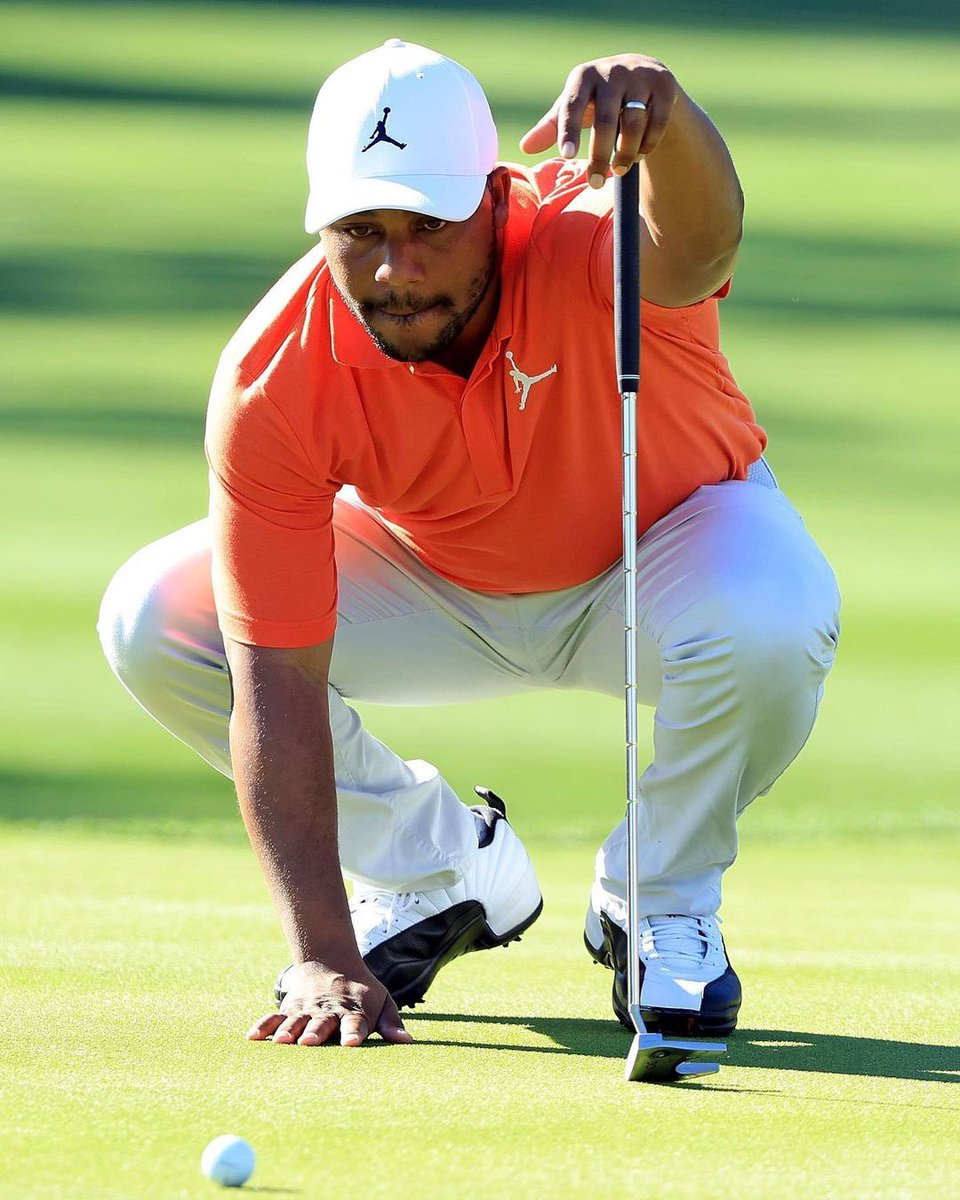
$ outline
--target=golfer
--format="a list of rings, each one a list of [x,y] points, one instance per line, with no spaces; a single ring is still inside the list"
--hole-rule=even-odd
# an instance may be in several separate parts
[[[718,927],[722,876],[737,854],[736,817],[775,782],[808,739],[837,643],[839,597],[832,572],[761,457],[767,440],[718,346],[718,306],[728,292],[741,233],[742,197],[732,160],[718,131],[663,64],[642,54],[621,54],[574,67],[554,104],[520,143],[526,153],[560,152],[534,168],[499,164],[496,128],[480,85],[462,66],[428,49],[394,39],[338,68],[321,87],[309,132],[307,229],[320,240],[267,294],[222,353],[207,413],[210,517],[141,550],[117,573],[102,603],[100,635],[112,668],[143,708],[235,783],[244,821],[278,913],[294,964],[281,974],[277,1002],[247,1036],[303,1045],[409,1040],[397,1008],[420,1000],[441,967],[464,952],[506,944],[535,921],[543,903],[533,867],[497,796],[479,788],[481,804],[465,804],[428,760],[404,761],[363,726],[350,701],[426,706],[559,687],[623,697],[623,642],[620,405],[613,358],[611,176],[641,161],[643,374],[639,398],[638,699],[653,710],[655,756],[642,778],[641,928],[642,1010],[648,1028],[669,1035],[722,1035],[734,1028],[742,994]],[[626,1026],[626,834],[620,820],[597,853],[584,930],[589,954],[613,970],[613,1011]],[[580,803],[617,812],[619,798],[585,791]]]

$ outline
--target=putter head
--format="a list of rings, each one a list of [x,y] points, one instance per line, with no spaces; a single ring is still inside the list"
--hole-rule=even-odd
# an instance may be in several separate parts
[[[721,1065],[715,1060],[726,1053],[726,1044],[666,1039],[662,1035],[646,1032],[639,1007],[631,1007],[630,1013],[637,1031],[633,1039],[625,1068],[625,1080],[632,1081],[675,1082],[718,1072]]]
[[[716,1058],[726,1053],[726,1044],[665,1040],[660,1034],[635,1034],[626,1062],[625,1079],[629,1081],[676,1082],[689,1078],[716,1073],[721,1067]]]

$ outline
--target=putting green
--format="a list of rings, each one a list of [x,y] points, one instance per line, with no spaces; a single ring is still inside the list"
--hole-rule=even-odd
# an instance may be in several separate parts
[[[8,632],[0,648],[0,967],[6,1035],[0,1042],[0,1196],[26,1200],[210,1196],[198,1172],[200,1149],[222,1131],[246,1135],[260,1156],[251,1186],[282,1195],[566,1197],[649,1192],[674,1197],[924,1197],[956,1190],[959,1098],[956,681],[960,663],[956,371],[960,235],[956,29],[887,30],[852,0],[836,0],[827,25],[754,8],[767,24],[690,23],[690,3],[644,9],[641,21],[538,12],[285,5],[6,4],[0,58],[4,105],[0,439],[0,622]],[[724,932],[745,986],[743,1018],[722,1072],[703,1083],[664,1088],[620,1082],[628,1040],[609,1014],[609,975],[590,965],[579,938],[593,851],[621,808],[621,722],[614,702],[567,694],[440,710],[368,710],[370,724],[403,754],[433,758],[464,796],[476,781],[501,790],[538,863],[547,909],[519,947],[470,957],[448,968],[410,1024],[414,1047],[305,1050],[244,1042],[285,953],[226,784],[151,724],[108,675],[92,627],[108,576],[136,548],[204,511],[203,402],[221,344],[278,273],[309,245],[301,231],[305,124],[318,78],[342,60],[394,34],[435,45],[469,64],[489,88],[507,158],[578,60],[631,45],[662,57],[727,134],[747,192],[747,233],[733,293],[724,306],[726,352],[771,435],[770,460],[837,569],[844,595],[844,636],[817,730],[798,762],[742,822],[743,855],[728,879]]]
[[[957,1015],[945,1000],[957,987],[953,924],[945,915],[953,894],[955,851],[929,840],[893,847],[838,838],[798,854],[796,846],[754,845],[729,877],[726,932],[747,992],[741,1023],[720,1074],[691,1085],[626,1084],[621,1077],[629,1039],[608,1008],[609,973],[591,965],[581,945],[582,909],[591,866],[589,850],[533,844],[546,900],[544,915],[518,946],[461,960],[441,973],[426,1005],[406,1020],[418,1043],[406,1048],[372,1042],[358,1051],[247,1044],[242,1029],[266,1007],[270,979],[285,957],[251,857],[239,846],[19,832],[7,836],[2,958],[11,1014],[1,1053],[4,1085],[0,1108],[4,1195],[24,1197],[170,1198],[209,1195],[197,1169],[202,1146],[219,1132],[239,1132],[257,1148],[256,1187],[310,1197],[357,1191],[374,1199],[414,1193],[426,1198],[627,1195],[652,1187],[663,1196],[948,1196],[957,1165],[955,1084],[960,1080]]]

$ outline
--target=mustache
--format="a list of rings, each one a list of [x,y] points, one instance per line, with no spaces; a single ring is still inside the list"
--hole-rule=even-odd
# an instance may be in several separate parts
[[[376,300],[361,300],[359,306],[362,315],[368,316],[386,310],[395,315],[412,315],[431,307],[437,306],[453,312],[454,302],[452,298],[443,294],[427,297],[418,296],[412,293],[392,292]]]

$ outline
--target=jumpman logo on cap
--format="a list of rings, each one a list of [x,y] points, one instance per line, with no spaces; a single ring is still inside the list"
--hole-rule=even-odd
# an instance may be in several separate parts
[[[397,141],[388,135],[386,131],[386,123],[387,117],[391,110],[388,106],[383,109],[383,115],[382,119],[378,121],[374,132],[368,145],[362,148],[361,152],[364,153],[382,141],[393,145],[402,150],[405,149],[407,144]]]
[[[559,371],[556,363],[549,369],[538,375],[532,377],[524,373],[517,367],[513,353],[508,350],[505,356],[513,365],[509,373],[514,382],[515,392],[521,397],[519,407],[520,412],[525,409],[530,391],[534,384],[539,383]]]

